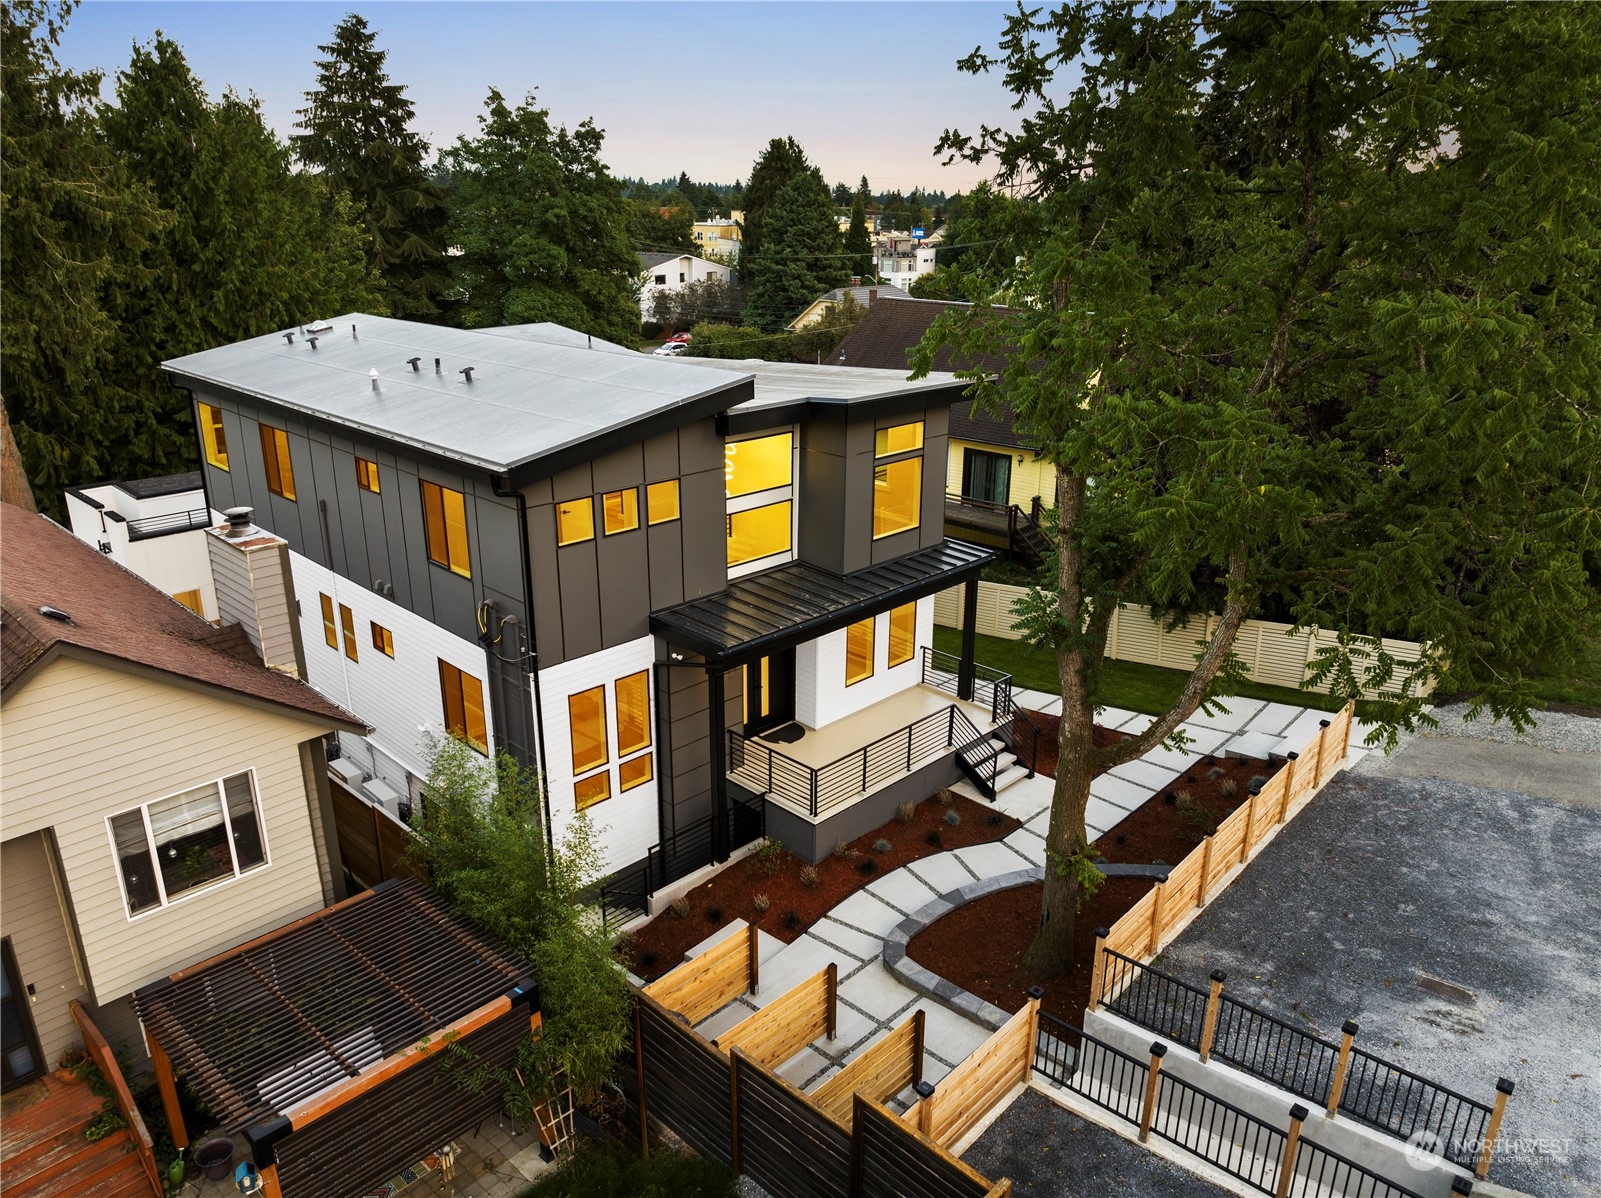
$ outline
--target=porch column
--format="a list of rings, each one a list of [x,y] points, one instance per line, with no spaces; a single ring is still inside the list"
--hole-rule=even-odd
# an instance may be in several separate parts
[[[709,735],[710,739],[710,762],[713,803],[712,850],[715,862],[725,862],[729,855],[729,840],[728,784],[726,773],[725,687],[723,669],[713,666],[707,669]]]
[[[968,578],[964,585],[962,642],[957,684],[958,697],[969,702],[973,696],[975,680],[975,654],[976,644],[977,590],[978,578]]]

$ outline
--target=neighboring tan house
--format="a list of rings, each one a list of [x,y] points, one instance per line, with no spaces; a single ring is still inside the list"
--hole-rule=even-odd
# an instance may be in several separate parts
[[[714,217],[708,220],[695,222],[692,227],[692,236],[702,254],[716,254],[719,259],[728,262],[737,262],[740,254],[742,238],[741,212],[734,212],[727,218]]]
[[[205,508],[199,472],[148,479],[69,488],[65,492],[66,508],[73,534],[208,620],[216,620],[218,612],[204,538],[191,534],[221,522],[221,516]]]
[[[1014,429],[1011,410],[1003,404],[997,409],[977,409],[972,400],[963,400],[951,406],[948,449],[946,522],[948,533],[1008,548],[1031,560],[1037,556],[1038,543],[1030,529],[1041,507],[1050,506],[1055,494],[1054,471]],[[879,306],[865,313],[838,348],[831,361],[845,366],[907,370],[912,352],[941,313],[970,305],[946,301],[911,299],[906,303]],[[999,373],[1005,364],[1000,357],[986,357],[971,363],[955,359],[949,349],[941,349],[934,359],[935,370],[952,371],[974,366]]]
[[[864,285],[857,284],[833,289],[812,302],[787,326],[790,332],[801,331],[819,322],[840,307],[847,295],[861,308],[866,309],[882,301],[911,299],[909,294],[897,286],[886,283]]]
[[[372,726],[369,735],[340,734],[340,760],[351,785],[416,798],[428,768],[430,734],[455,733],[487,757],[502,749],[542,775],[549,828],[559,840],[579,811],[591,817],[616,896],[642,908],[646,895],[767,832],[812,860],[890,817],[900,800],[925,797],[973,770],[993,792],[1023,773],[986,738],[1010,700],[970,660],[932,654],[933,596],[975,579],[992,552],[945,538],[943,518],[948,410],[964,386],[955,378],[799,364],[649,357],[544,324],[468,331],[356,314],[338,317],[314,347],[297,334],[275,333],[163,363],[170,381],[191,395],[197,427],[223,430],[202,471],[210,508],[245,506],[288,541],[310,681]],[[915,726],[926,732],[894,760],[862,768],[858,757]]]
[[[639,301],[643,320],[653,320],[656,295],[680,292],[690,285],[710,279],[728,282],[733,276],[733,272],[728,266],[686,253],[638,252],[641,269],[641,287]]]
[[[0,933],[4,939],[4,1084],[7,1089],[52,1068],[64,1049],[81,1041],[68,1004],[80,1000],[110,1040],[145,1055],[129,997],[136,989],[342,898],[341,866],[333,836],[322,738],[333,732],[362,732],[364,726],[298,678],[288,556],[282,541],[250,528],[245,536],[205,533],[226,624],[214,626],[41,516],[0,504],[0,624],[3,786],[0,801]]]

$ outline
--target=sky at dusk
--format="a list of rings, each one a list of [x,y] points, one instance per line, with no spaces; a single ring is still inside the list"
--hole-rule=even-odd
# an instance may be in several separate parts
[[[516,101],[532,88],[557,121],[571,125],[589,116],[606,132],[604,158],[614,174],[658,180],[686,171],[697,181],[745,180],[758,151],[774,136],[794,135],[831,183],[868,177],[875,191],[919,187],[964,191],[983,175],[972,165],[940,166],[932,150],[942,130],[1014,121],[998,78],[961,75],[953,64],[980,44],[993,49],[1009,7],[1002,3],[265,3],[219,2],[153,3],[88,0],[72,14],[58,53],[64,67],[104,69],[111,77],[127,63],[130,46],[160,30],[180,44],[194,72],[214,96],[227,87],[259,96],[267,122],[286,137],[314,76],[317,47],[347,11],[359,11],[378,32],[392,80],[404,84],[416,109],[415,127],[436,149],[475,129],[489,87]]]

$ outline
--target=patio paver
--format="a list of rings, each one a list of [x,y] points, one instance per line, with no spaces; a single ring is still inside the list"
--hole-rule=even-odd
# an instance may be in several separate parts
[[[904,869],[898,869],[877,879],[865,889],[879,899],[906,914],[910,914],[938,896],[937,892],[911,873]]]

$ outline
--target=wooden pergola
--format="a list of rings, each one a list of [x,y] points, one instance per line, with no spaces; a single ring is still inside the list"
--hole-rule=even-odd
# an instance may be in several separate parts
[[[466,1056],[473,1070],[507,1064],[523,1036],[540,1024],[538,993],[525,964],[446,907],[420,881],[390,881],[143,988],[132,999],[144,1027],[171,1131],[179,1148],[190,1142],[175,1084],[180,1073],[227,1132],[246,1136],[269,1198],[334,1198],[383,1181],[499,1110],[500,1088],[469,1085],[440,1065],[418,1068],[447,1047]]]

